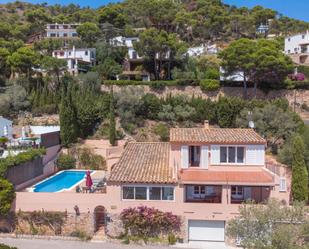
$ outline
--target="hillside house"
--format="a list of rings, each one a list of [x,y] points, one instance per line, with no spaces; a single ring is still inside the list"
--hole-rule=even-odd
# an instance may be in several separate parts
[[[96,49],[94,48],[84,48],[76,49],[73,45],[73,49],[69,49],[57,50],[53,51],[52,56],[56,58],[65,60],[67,63],[67,69],[70,73],[74,75],[79,73],[82,72],[87,72],[90,68],[91,67],[95,65],[96,61]]]
[[[258,203],[262,203],[272,197],[277,198],[283,202],[289,203],[290,189],[290,176],[286,168],[282,169],[275,173],[266,166],[265,159],[265,153],[266,141],[252,129],[230,129],[210,128],[207,122],[204,128],[175,128],[170,130],[170,143],[129,143],[126,148],[120,160],[112,169],[108,184],[107,193],[111,198],[110,204],[120,209],[129,206],[147,205],[166,211],[170,211],[184,218],[185,231],[187,231],[187,241],[225,241],[225,228],[228,220],[238,214],[239,204],[249,200]]]
[[[13,126],[13,122],[1,116],[0,117],[0,137],[7,137],[8,139],[12,139]]]
[[[309,66],[309,30],[305,33],[299,34],[291,36],[286,37],[285,40],[285,51],[284,51],[286,55],[290,56],[294,63],[301,65],[305,65]]]

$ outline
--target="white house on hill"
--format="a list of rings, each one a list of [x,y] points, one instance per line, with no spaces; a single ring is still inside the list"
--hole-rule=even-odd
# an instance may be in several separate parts
[[[74,47],[71,49],[57,50],[53,51],[52,56],[56,58],[66,60],[67,64],[67,70],[73,75],[83,71],[86,72],[90,67],[95,65],[96,61],[96,49],[94,48],[83,48],[77,49]]]
[[[13,127],[13,122],[1,116],[0,117],[0,137],[6,137],[10,139],[12,139]]]

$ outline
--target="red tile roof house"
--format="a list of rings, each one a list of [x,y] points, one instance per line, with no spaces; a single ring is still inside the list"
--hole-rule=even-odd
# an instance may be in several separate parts
[[[252,129],[225,129],[209,128],[206,122],[205,128],[176,128],[170,130],[170,142],[162,142],[128,143],[119,161],[113,167],[108,178],[107,187],[107,193],[87,194],[75,193],[75,191],[67,191],[52,193],[16,192],[15,210],[30,211],[40,210],[53,211],[66,211],[74,214],[74,206],[77,205],[81,214],[91,215],[95,231],[106,225],[108,235],[117,235],[122,230],[118,215],[126,208],[144,205],[173,213],[182,217],[183,221],[182,235],[185,240],[196,241],[226,241],[225,231],[228,220],[238,215],[239,211],[239,204],[246,200],[253,200],[260,203],[271,197],[277,198],[285,203],[289,203],[291,182],[291,174],[287,167],[281,165],[274,161],[270,162],[265,159],[265,153],[266,141]],[[105,220],[102,226],[102,212],[107,213],[110,218]]]
[[[289,170],[285,167],[272,164],[268,167],[265,161],[265,153],[266,141],[252,129],[227,129],[209,128],[207,121],[204,128],[175,128],[170,130],[170,143],[161,142],[129,143],[119,162],[112,169],[108,185],[108,195],[114,210],[120,212],[123,208],[144,205],[157,208],[164,211],[171,211],[175,214],[182,216],[184,220],[185,239],[191,241],[226,241],[225,230],[228,220],[237,215],[239,204],[247,200],[253,200],[258,203],[263,202],[272,197],[277,198],[285,203],[289,203],[291,178]]]

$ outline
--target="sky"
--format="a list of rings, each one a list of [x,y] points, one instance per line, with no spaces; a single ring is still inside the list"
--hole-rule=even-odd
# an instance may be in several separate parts
[[[278,12],[290,17],[302,20],[309,21],[309,0],[222,0],[226,3],[238,6],[242,6],[253,7],[257,5],[261,5],[265,7],[271,8],[278,11]],[[56,4],[54,3],[62,4],[66,4],[73,3],[78,4],[82,6],[86,6],[97,7],[106,4],[110,2],[118,2],[118,0],[23,0],[23,1],[35,3],[41,3],[46,2],[50,4]],[[13,2],[13,1],[4,0],[0,0],[0,3]]]

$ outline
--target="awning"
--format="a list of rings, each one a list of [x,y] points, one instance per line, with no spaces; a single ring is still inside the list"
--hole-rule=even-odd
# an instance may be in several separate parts
[[[263,170],[259,171],[216,171],[200,170],[182,169],[179,174],[180,182],[184,184],[222,184],[226,185],[227,184],[239,185],[262,186],[275,186],[274,178],[271,174]]]

